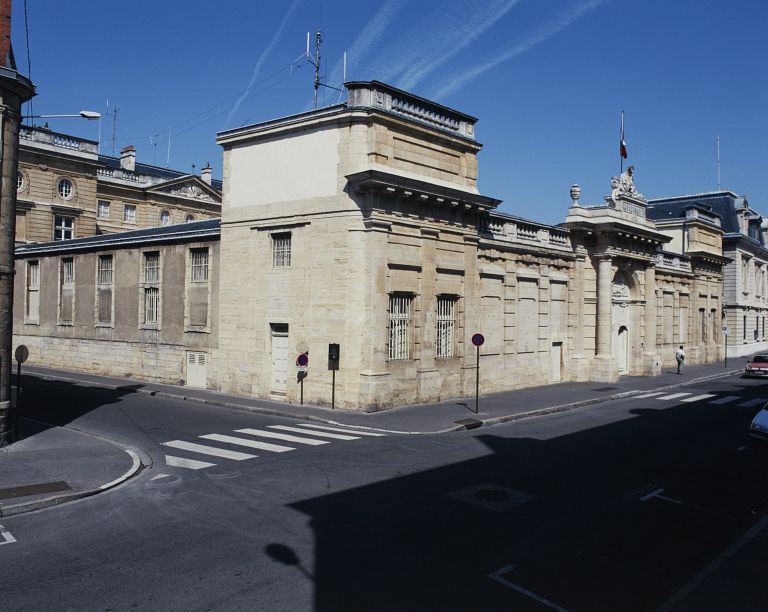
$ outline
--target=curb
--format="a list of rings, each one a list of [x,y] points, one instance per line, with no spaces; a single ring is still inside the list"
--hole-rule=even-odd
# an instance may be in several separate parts
[[[132,459],[132,465],[126,472],[117,478],[94,489],[66,494],[56,495],[33,501],[4,506],[0,505],[0,518],[17,515],[59,505],[92,496],[116,487],[136,475],[145,467],[135,450],[123,449]],[[111,441],[104,438],[99,438],[111,443]]]

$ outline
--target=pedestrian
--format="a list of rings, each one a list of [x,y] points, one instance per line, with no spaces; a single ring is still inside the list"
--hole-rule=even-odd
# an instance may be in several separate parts
[[[675,356],[677,364],[677,373],[678,375],[682,374],[682,369],[684,364],[685,356],[683,345],[680,345],[678,350],[676,351]]]

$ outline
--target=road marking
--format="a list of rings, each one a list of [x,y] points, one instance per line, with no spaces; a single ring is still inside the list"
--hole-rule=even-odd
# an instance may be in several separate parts
[[[635,396],[634,400],[635,399],[640,399],[652,397],[660,395],[664,393],[665,392],[651,392],[653,393],[648,393],[641,395]]]
[[[305,438],[301,438],[297,436],[293,436],[288,434],[283,434],[276,432],[247,428],[236,430],[237,433],[241,433],[249,435],[278,439],[290,442],[315,446],[319,445],[328,444],[329,442],[325,440],[320,440]]]
[[[168,455],[166,455],[165,457],[167,466],[186,468],[196,470],[215,466],[216,464],[207,462],[184,458]]]
[[[736,400],[742,398],[739,396],[726,396],[710,402],[708,403],[718,405],[725,404]]]
[[[665,396],[655,398],[658,400],[670,400],[691,395],[690,391],[683,393],[677,393]]]
[[[0,524],[0,545],[12,543],[16,542],[16,539]]]
[[[343,440],[353,440],[360,439],[359,437],[346,435],[329,433],[317,431],[308,431],[300,428],[280,425],[267,426],[271,429],[276,429],[298,433],[307,434],[323,438],[329,438]]]
[[[489,577],[512,589],[529,597],[548,607],[561,612],[568,612],[567,609],[560,606],[516,584],[509,581],[505,578],[502,575],[510,572],[515,569],[516,565],[508,565],[489,575]]]
[[[765,402],[767,401],[766,398],[757,398],[738,404],[739,407],[752,407]]]
[[[640,502],[644,502],[655,497],[661,493],[665,489],[659,488],[652,491],[646,495],[640,498]]]
[[[253,455],[235,451],[231,451],[189,442],[175,440],[169,442],[161,443],[162,445],[170,447],[190,451],[239,461],[257,457]]]
[[[240,438],[232,436],[216,434],[206,434],[198,437],[205,439],[232,444],[240,445],[266,451],[280,453],[295,450],[293,447],[284,446],[257,441]]]
[[[168,474],[161,473],[156,475],[151,478],[151,481],[153,481],[164,478],[170,477],[170,475]],[[167,458],[169,456],[166,456],[166,460]]]
[[[388,434],[363,431],[339,428],[315,424],[301,424],[302,427],[306,427],[318,429],[328,430],[333,432],[344,433],[348,433],[363,436],[384,437]]]
[[[713,397],[715,397],[715,394],[703,394],[701,395],[696,396],[688,398],[687,398],[680,400],[683,402],[694,402],[699,401]]]

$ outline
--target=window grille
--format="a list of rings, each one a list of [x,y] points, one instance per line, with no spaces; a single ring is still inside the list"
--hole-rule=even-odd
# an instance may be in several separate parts
[[[62,285],[65,287],[71,287],[74,283],[74,260],[70,258],[62,260]]]
[[[455,315],[455,309],[456,299],[452,297],[437,297],[437,304],[436,335],[436,358],[446,358],[454,356]]]
[[[405,360],[410,359],[410,328],[412,296],[392,295],[389,300],[389,360]]]
[[[280,234],[272,234],[273,268],[282,267],[289,267],[291,264],[291,233],[282,233]]]
[[[39,319],[39,297],[40,275],[39,261],[29,261],[27,264],[27,291],[26,316],[30,321],[35,322]]]
[[[158,252],[153,252],[149,253],[145,253],[144,268],[144,283],[158,283],[160,279],[160,274],[159,261],[160,257]]]
[[[199,282],[208,282],[208,248],[191,249],[191,276],[190,281],[194,283]]]
[[[145,301],[144,318],[144,323],[149,324],[154,324],[158,323],[159,303],[159,287],[148,287],[144,290],[145,292],[144,297]]]
[[[61,260],[60,269],[59,308],[59,323],[69,324],[73,321],[74,311],[74,259],[70,258],[65,258]]]

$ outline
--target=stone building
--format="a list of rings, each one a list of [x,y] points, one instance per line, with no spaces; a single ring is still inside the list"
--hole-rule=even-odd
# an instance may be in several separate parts
[[[19,136],[20,144],[17,189],[16,244],[63,240],[220,217],[221,183],[211,179],[210,165],[203,168],[200,176],[138,163],[134,146],[124,147],[119,158],[98,154],[98,143],[36,127],[21,126]]]
[[[767,220],[751,208],[747,199],[729,191],[719,191],[708,193],[696,194],[651,200],[649,211],[658,224],[663,224],[668,219],[679,219],[682,240],[690,240],[694,228],[690,220],[707,214],[716,215],[721,219],[723,232],[722,251],[728,262],[724,269],[724,291],[721,311],[718,316],[720,329],[717,333],[728,331],[727,343],[729,356],[741,356],[768,350],[768,333],[766,327],[766,318],[768,314],[768,247],[766,243]]]
[[[23,343],[30,348],[30,362],[58,368],[205,387],[207,357],[217,344],[216,322],[218,306],[219,219],[170,226],[16,247],[17,279],[14,298],[14,334],[16,344]]]
[[[482,332],[480,384],[483,393],[563,381],[616,381],[621,374],[658,374],[663,366],[674,363],[674,348],[683,342],[693,363],[715,360],[723,354],[716,334],[697,324],[696,312],[719,310],[722,291],[721,229],[714,214],[691,221],[695,238],[676,250],[675,228],[659,225],[647,215],[647,202],[635,189],[631,170],[612,180],[612,192],[600,206],[581,206],[575,185],[564,224],[554,227],[495,211],[501,201],[478,193],[476,118],[374,81],[347,83],[347,103],[219,133],[218,141],[224,150],[224,182],[218,265],[211,264],[211,330],[206,348],[188,346],[197,336],[184,333],[168,349],[164,329],[154,338],[141,329],[140,304],[127,307],[132,317],[123,328],[134,355],[153,354],[153,367],[140,374],[156,380],[189,379],[183,372],[189,351],[204,353],[206,387],[232,393],[299,402],[297,355],[308,352],[310,363],[303,384],[304,400],[316,404],[371,411],[408,403],[430,402],[474,393],[477,352],[470,338]],[[52,289],[37,299],[48,309],[38,322],[23,323],[23,296],[17,294],[17,342],[36,343],[31,360],[51,362],[51,351],[63,356],[87,345],[84,353],[116,342],[84,327],[95,325],[98,299],[93,281],[102,245],[76,240],[70,245],[90,253],[82,292],[74,275],[74,290],[82,301],[83,325],[62,325],[54,318],[57,296]],[[60,244],[19,248],[17,273],[30,285],[28,263],[32,258],[51,271],[66,269]],[[124,295],[141,296],[141,248],[125,244]],[[164,254],[163,265],[192,274],[186,246]],[[340,368],[334,374],[328,367],[329,344],[340,346]],[[187,304],[179,275],[173,288],[163,286],[162,291]],[[137,375],[85,359],[77,367]]]

